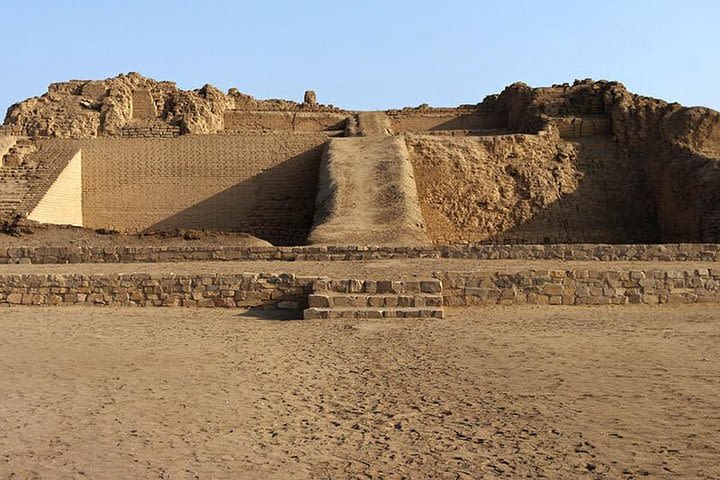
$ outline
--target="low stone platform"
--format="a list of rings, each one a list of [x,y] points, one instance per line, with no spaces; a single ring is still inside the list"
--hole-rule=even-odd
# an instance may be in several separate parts
[[[304,310],[304,319],[329,318],[372,318],[395,317],[401,318],[422,317],[444,318],[442,290],[442,283],[436,279],[394,281],[390,280],[324,280],[313,281],[312,292],[308,297],[308,308]]]
[[[273,246],[269,247],[221,246],[195,244],[184,246],[111,246],[99,247],[79,245],[65,246],[12,246],[0,247],[0,264],[68,264],[91,263],[152,263],[214,261],[341,261],[419,259],[509,260],[598,261],[604,262],[627,261],[656,262],[687,261],[720,262],[720,243],[628,244],[471,244],[394,247],[396,246]]]
[[[438,299],[424,295],[441,295],[443,307],[483,305],[602,305],[694,303],[720,304],[720,269],[713,263],[678,262],[674,263],[636,262],[632,263],[527,261],[519,262],[424,260],[389,261],[371,263],[361,262],[280,262],[156,264],[118,265],[8,265],[0,267],[0,305],[76,305],[282,308],[300,311],[305,308],[433,308]],[[419,281],[419,292],[396,290],[397,285],[409,285]],[[315,290],[315,282],[326,282],[326,294]],[[434,281],[443,286],[439,291],[426,291]],[[330,280],[355,276],[359,280]],[[374,285],[376,291],[365,291]]]

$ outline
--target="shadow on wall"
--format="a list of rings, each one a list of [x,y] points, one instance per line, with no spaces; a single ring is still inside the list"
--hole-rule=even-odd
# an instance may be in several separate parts
[[[563,195],[556,201],[536,213],[526,221],[487,239],[487,243],[608,243],[613,244],[636,243],[658,243],[661,239],[657,220],[658,216],[652,194],[648,189],[642,172],[636,162],[624,155],[609,136],[594,136],[573,139],[577,146],[576,169],[582,176],[578,188],[571,193]]]
[[[397,133],[410,132],[437,132],[449,130],[499,130],[504,131],[508,128],[507,116],[502,114],[471,113],[456,115],[402,115],[390,118],[393,131]]]
[[[654,186],[653,190],[658,213],[658,220],[661,239],[666,243],[691,243],[696,242],[713,243],[720,242],[720,187],[717,160],[677,148],[671,160],[659,161],[664,152],[660,152],[642,162],[644,174],[649,184]]]
[[[644,188],[644,180],[638,164],[625,156],[611,137],[602,135],[575,139],[572,160],[565,158],[567,150],[553,152],[555,147],[534,136],[521,137],[462,139],[409,139],[423,212],[432,241],[437,244],[458,243],[464,241],[501,244],[570,243],[651,243],[659,240],[653,196]]]
[[[508,125],[505,116],[499,115],[471,114],[463,114],[455,117],[449,120],[429,128],[428,131],[458,130],[507,129]]]
[[[300,245],[304,243],[312,226],[317,188],[317,178],[322,145],[285,161],[156,223],[144,230],[148,232],[167,231],[178,229],[196,229],[238,231],[245,232],[278,246]]]

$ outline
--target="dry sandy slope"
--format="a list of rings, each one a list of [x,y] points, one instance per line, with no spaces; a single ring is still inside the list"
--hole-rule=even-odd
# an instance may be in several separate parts
[[[445,320],[281,322],[244,316],[236,310],[124,309],[3,309],[0,318],[0,478],[510,478],[546,476],[552,478],[718,478],[720,474],[720,314],[716,307],[648,308],[522,308],[455,310]]]
[[[382,136],[332,139],[325,146],[320,167],[314,224],[307,240],[307,244],[344,245],[414,245],[431,243],[426,235],[412,167],[404,139]]]

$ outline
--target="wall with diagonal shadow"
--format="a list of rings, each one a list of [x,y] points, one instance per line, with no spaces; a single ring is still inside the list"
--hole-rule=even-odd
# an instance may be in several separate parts
[[[319,161],[327,136],[322,134],[295,134],[284,133],[250,134],[193,135],[169,139],[148,139],[108,138],[83,141],[83,185],[84,225],[90,228],[104,228],[125,232],[158,231],[182,228],[245,231],[277,245],[289,245],[302,243],[312,223]]]

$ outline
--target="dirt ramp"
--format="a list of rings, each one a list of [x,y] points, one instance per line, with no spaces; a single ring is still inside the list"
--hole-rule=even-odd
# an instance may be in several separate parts
[[[391,134],[391,129],[389,120],[385,112],[362,112],[357,115],[360,134],[362,136],[386,136]]]
[[[388,137],[363,137],[332,139],[326,145],[321,162],[314,225],[308,240],[309,244],[342,245],[403,245],[430,244],[418,198],[413,170],[404,139]]]

